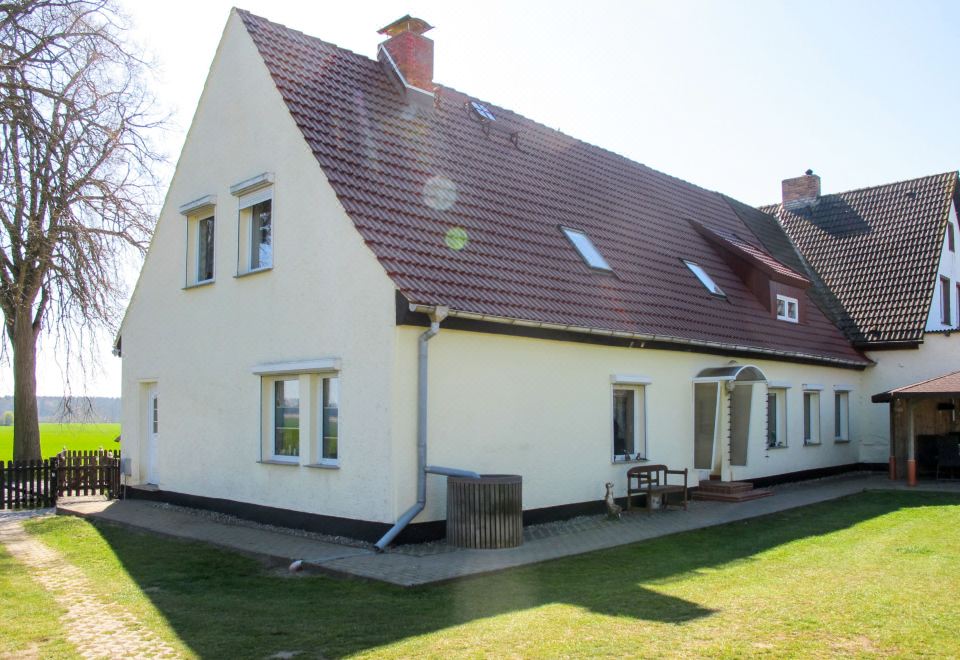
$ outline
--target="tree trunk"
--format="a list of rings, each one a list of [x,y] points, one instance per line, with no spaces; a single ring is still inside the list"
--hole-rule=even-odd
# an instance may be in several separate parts
[[[13,460],[41,460],[41,454],[36,391],[36,347],[37,333],[34,327],[30,307],[25,310],[18,310],[15,317],[11,339],[13,358],[14,384],[14,427]]]

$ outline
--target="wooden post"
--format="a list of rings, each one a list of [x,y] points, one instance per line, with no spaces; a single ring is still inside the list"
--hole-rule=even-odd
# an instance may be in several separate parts
[[[917,482],[916,473],[915,446],[916,442],[915,435],[914,412],[914,403],[912,399],[907,399],[907,480],[908,486],[916,486]]]
[[[890,436],[889,443],[890,452],[889,459],[889,480],[897,480],[896,451],[896,401],[892,399],[889,403],[889,432]]]

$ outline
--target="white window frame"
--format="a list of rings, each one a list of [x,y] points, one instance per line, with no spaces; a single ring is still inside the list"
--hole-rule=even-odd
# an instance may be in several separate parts
[[[768,385],[767,393],[776,397],[775,409],[777,418],[777,428],[775,429],[777,438],[776,444],[770,444],[769,430],[769,413],[767,419],[768,428],[767,443],[767,449],[774,449],[787,448],[789,445],[788,439],[789,435],[788,414],[788,388],[774,385]]]
[[[612,382],[610,392],[610,433],[612,463],[648,461],[647,432],[647,403],[646,388],[649,383],[646,379],[622,378],[624,379]],[[633,392],[634,412],[634,423],[633,446],[632,451],[618,455],[615,450],[615,421],[614,416],[616,396],[616,392],[621,390]]]
[[[822,444],[821,435],[821,414],[820,389],[804,389],[803,394],[803,407],[802,411],[803,419],[803,440],[805,446],[816,446]],[[807,402],[809,396],[810,403],[809,426],[808,428]]]
[[[274,176],[272,172],[266,172],[230,186],[230,193],[238,198],[238,235],[237,276],[243,276],[272,270],[276,263],[276,205],[274,185]],[[254,226],[252,211],[254,205],[270,201],[270,264],[252,267],[252,251],[254,243]]]
[[[589,237],[584,231],[562,226],[560,228],[584,261],[591,269],[604,272],[612,272],[612,268]]]
[[[779,294],[776,295],[777,306],[777,319],[794,323],[799,323],[799,301],[795,298]],[[784,302],[784,313],[780,314],[779,303]],[[790,315],[791,303],[795,314],[792,316]]]
[[[216,244],[218,231],[217,228],[216,195],[208,195],[179,206],[180,213],[186,218],[186,269],[185,288],[197,287],[212,284],[216,281],[217,254]],[[214,227],[213,238],[213,262],[211,266],[212,277],[205,279],[200,279],[200,222],[212,217]]]
[[[850,389],[837,387],[834,391],[834,440],[839,443],[850,442],[851,438],[850,430],[851,426],[850,421]],[[840,433],[837,433],[837,415],[839,411]]]
[[[263,439],[266,451],[265,455],[269,457],[269,462],[299,464],[303,453],[304,417],[304,390],[302,377],[294,375],[277,375],[263,378],[262,396],[265,400],[265,408],[267,423]],[[280,382],[298,382],[298,431],[297,454],[293,456],[277,454],[275,434],[277,426],[275,398],[276,386]]]
[[[687,268],[695,275],[700,282],[708,291],[713,296],[722,298],[726,298],[726,294],[706,271],[704,268],[697,263],[686,259],[681,259]]]
[[[342,381],[339,358],[323,358],[314,360],[256,365],[251,371],[261,379],[261,462],[267,463],[297,465],[320,468],[339,468],[342,455],[343,425],[340,413],[342,406]],[[298,456],[275,455],[275,439],[274,434],[276,426],[274,398],[275,383],[282,380],[298,382],[300,402],[298,444]],[[325,380],[336,379],[339,388],[337,406],[337,455],[333,457],[323,457],[324,427],[323,390]]]

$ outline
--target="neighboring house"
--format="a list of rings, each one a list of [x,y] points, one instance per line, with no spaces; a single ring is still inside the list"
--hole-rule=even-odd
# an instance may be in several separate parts
[[[957,172],[952,172],[837,194],[821,195],[819,177],[811,173],[783,182],[783,203],[763,209],[776,216],[807,267],[792,263],[813,280],[816,299],[855,345],[877,364],[863,373],[860,390],[862,410],[857,421],[862,461],[880,462],[895,453],[890,446],[890,416],[886,406],[870,405],[869,396],[960,369],[960,266],[957,206],[960,199]],[[897,472],[904,474],[904,458],[902,449]],[[767,245],[777,256],[785,257],[774,245]]]
[[[389,37],[373,60],[235,9],[225,28],[117,343],[122,352],[125,443],[138,493],[326,531],[376,540],[400,518],[416,517],[401,539],[438,535],[445,512],[443,476],[425,476],[426,464],[490,473],[522,474],[525,518],[529,523],[593,509],[611,480],[622,496],[629,465],[649,461],[692,470],[693,481],[791,478],[858,466],[873,363],[822,310],[823,288],[772,216],[567,136],[507,110],[432,82],[433,50],[424,22],[406,17],[381,31]]]

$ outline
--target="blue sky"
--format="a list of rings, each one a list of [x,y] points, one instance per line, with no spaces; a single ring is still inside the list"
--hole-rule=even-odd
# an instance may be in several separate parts
[[[811,168],[821,176],[825,194],[956,169],[960,163],[960,132],[955,128],[960,96],[957,74],[960,3],[925,0],[906,2],[849,0],[788,2],[761,0],[629,2],[502,2],[378,1],[345,3],[248,0],[243,8],[371,57],[382,38],[375,30],[408,12],[435,25],[435,80],[675,176],[753,204],[778,201],[781,181]],[[149,2],[125,0],[121,3],[138,27],[133,37],[145,44],[159,64],[156,92],[161,105],[172,112],[171,128],[160,141],[175,163],[231,4],[217,0]],[[109,338],[103,338],[98,353],[106,370],[74,381],[76,393],[118,395],[120,361],[109,356]],[[42,348],[39,392],[58,395],[64,387],[53,349]],[[0,395],[13,391],[8,365],[0,369]]]

